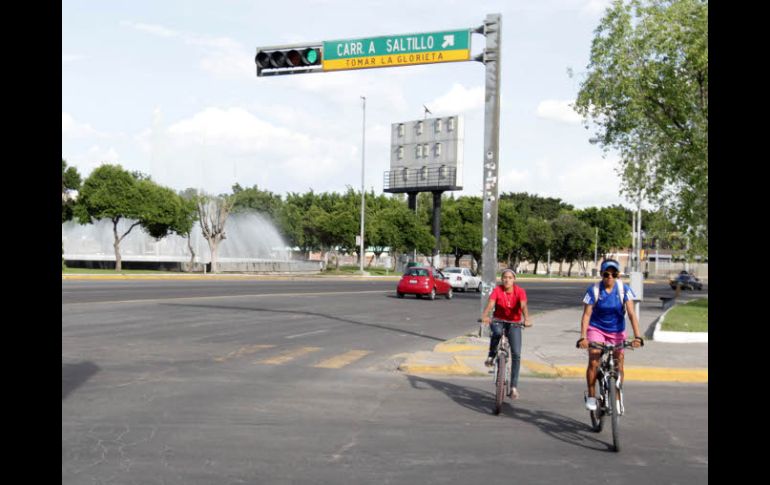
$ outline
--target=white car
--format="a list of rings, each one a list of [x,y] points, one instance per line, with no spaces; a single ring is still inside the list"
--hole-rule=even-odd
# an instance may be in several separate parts
[[[481,293],[482,287],[482,282],[481,278],[474,276],[468,268],[450,267],[446,267],[442,271],[448,279],[449,282],[454,289],[461,291],[467,291],[471,288]]]

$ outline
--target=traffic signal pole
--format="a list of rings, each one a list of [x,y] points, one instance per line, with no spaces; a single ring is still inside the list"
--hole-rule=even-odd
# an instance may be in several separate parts
[[[497,259],[498,207],[499,140],[501,37],[501,14],[488,14],[481,29],[486,38],[486,44],[483,54],[483,62],[485,66],[485,114],[483,171],[482,256],[482,289],[480,314],[484,309],[496,282]],[[480,325],[479,336],[484,336],[484,326]]]

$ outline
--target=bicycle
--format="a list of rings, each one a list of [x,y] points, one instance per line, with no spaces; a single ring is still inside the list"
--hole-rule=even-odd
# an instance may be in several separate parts
[[[622,392],[622,383],[618,374],[617,363],[614,355],[615,351],[621,347],[613,344],[606,344],[595,342],[590,342],[589,347],[598,349],[602,351],[600,364],[598,368],[596,381],[599,387],[599,391],[596,397],[597,403],[597,409],[589,412],[593,432],[602,432],[604,416],[609,414],[612,428],[613,450],[617,453],[620,449],[619,428],[618,417],[624,413],[624,408]],[[621,348],[632,348],[632,341],[624,341]]]
[[[524,326],[522,322],[509,322],[501,320],[492,320],[492,323],[498,323],[503,324],[503,330],[502,335],[496,349],[493,371],[496,389],[494,414],[499,415],[501,411],[505,396],[511,396],[512,389],[511,382],[512,365],[511,358],[511,348],[507,336],[507,327],[511,326],[520,328]]]

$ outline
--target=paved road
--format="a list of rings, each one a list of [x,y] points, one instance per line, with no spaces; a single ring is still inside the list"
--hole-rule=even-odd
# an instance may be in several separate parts
[[[393,282],[194,282],[62,282],[62,483],[363,483],[375,478],[386,483],[464,483],[481,480],[492,484],[515,473],[529,483],[596,483],[592,471],[601,463],[608,481],[622,478],[624,483],[678,483],[707,481],[707,386],[636,383],[628,392],[623,436],[627,443],[620,455],[608,452],[609,435],[590,433],[582,403],[581,381],[529,379],[522,383],[522,399],[500,417],[490,416],[492,384],[486,379],[408,376],[393,370],[402,353],[428,349],[475,326],[480,304],[477,294],[459,294],[452,300],[395,299]],[[534,312],[575,303],[587,284],[521,282],[530,293]]]

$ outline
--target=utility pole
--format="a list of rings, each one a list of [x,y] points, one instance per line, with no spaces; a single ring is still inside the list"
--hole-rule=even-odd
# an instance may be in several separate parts
[[[480,301],[480,314],[483,310],[496,282],[497,256],[498,189],[499,157],[500,80],[501,74],[501,42],[502,22],[500,14],[488,14],[482,27],[477,32],[485,34],[486,44],[482,57],[485,68],[485,115],[483,167],[483,178],[482,247],[482,293]],[[484,327],[480,326],[479,336],[483,335]]]
[[[363,101],[363,118],[362,141],[362,161],[361,184],[361,204],[360,227],[360,271],[363,275],[363,266],[365,257],[364,248],[365,247],[364,240],[365,206],[364,173],[365,175],[365,117],[366,97],[360,96]]]

